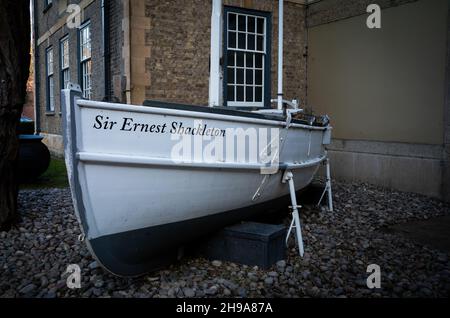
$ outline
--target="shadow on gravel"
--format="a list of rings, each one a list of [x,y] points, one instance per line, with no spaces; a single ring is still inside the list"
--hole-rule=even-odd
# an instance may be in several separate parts
[[[290,210],[288,207],[290,204],[289,200],[284,206],[269,207],[265,214],[260,216],[254,216],[246,221],[251,221],[255,222],[273,224],[283,224],[288,216],[289,216]],[[322,194],[324,189],[324,185],[317,183],[313,183],[305,188],[297,192],[297,198],[298,204],[304,207],[315,208]],[[324,206],[327,204],[327,198],[325,197],[322,201],[321,205]],[[301,208],[300,213],[304,212]]]
[[[445,252],[450,253],[450,216],[445,216],[422,221],[415,221],[396,225],[382,229],[383,232],[393,234],[399,234],[409,239],[418,244],[428,246]]]

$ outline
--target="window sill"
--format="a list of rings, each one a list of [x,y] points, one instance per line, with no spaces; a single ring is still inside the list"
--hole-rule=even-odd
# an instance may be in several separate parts
[[[44,15],[47,11],[50,11],[48,10],[52,7],[53,3],[50,3],[47,5],[46,6],[43,10]]]
[[[47,111],[46,111],[45,115],[48,116],[55,116],[55,112]]]

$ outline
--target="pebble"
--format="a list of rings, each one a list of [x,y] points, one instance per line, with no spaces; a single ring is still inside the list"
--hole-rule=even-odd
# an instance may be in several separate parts
[[[276,265],[278,270],[280,271],[284,271],[284,270],[286,266],[286,262],[285,260],[281,260],[277,262]]]
[[[35,290],[36,289],[36,285],[32,284],[29,284],[27,285],[20,290],[20,293],[23,294],[28,294]]]
[[[271,277],[269,277],[265,279],[264,282],[265,284],[270,286],[271,285],[274,283],[274,279]]]
[[[397,192],[365,184],[333,182],[335,212],[322,211],[311,205],[302,203],[302,219],[305,253],[303,258],[298,257],[298,249],[292,239],[285,260],[280,260],[268,269],[217,260],[209,261],[202,258],[186,257],[177,263],[142,277],[134,278],[119,278],[106,272],[90,254],[85,243],[78,240],[81,231],[74,213],[69,189],[53,189],[21,190],[19,196],[19,209],[22,215],[22,223],[8,232],[0,232],[0,297],[115,297],[120,298],[139,297],[320,297],[447,297],[450,293],[450,263],[449,253],[418,245],[399,235],[390,233],[382,229],[396,224],[450,215],[450,205],[442,202],[412,193]],[[379,265],[382,272],[381,289],[371,290],[366,287],[366,266],[373,263]],[[67,289],[65,270],[69,264],[78,264],[81,269],[81,289]],[[287,227],[291,219],[287,216],[283,221]]]
[[[190,298],[196,297],[195,296],[195,291],[193,289],[189,288],[185,288],[184,287],[183,292],[185,296],[185,297]]]
[[[216,295],[218,291],[218,287],[216,286],[212,286],[206,290],[205,293],[207,295],[211,296]]]
[[[214,260],[213,262],[212,260],[212,265],[216,267],[220,267],[222,264],[222,262],[218,260]]]
[[[47,277],[46,276],[42,276],[40,279],[40,284],[41,288],[43,288],[47,286],[49,282]]]
[[[96,280],[94,284],[94,285],[96,288],[100,288],[103,287],[104,283],[103,281],[99,279],[100,280]]]
[[[99,267],[97,261],[94,261],[92,262],[88,265],[89,269],[93,270],[98,268]]]

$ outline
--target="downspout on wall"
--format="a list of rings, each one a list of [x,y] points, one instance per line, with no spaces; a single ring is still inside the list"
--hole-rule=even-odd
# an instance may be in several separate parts
[[[308,42],[309,38],[309,34],[307,21],[308,15],[308,6],[307,2],[304,6],[304,13],[305,17],[304,21],[305,39],[305,43],[303,56],[305,59],[305,73],[304,77],[305,81],[305,100],[303,101],[299,101],[299,105],[301,105],[300,107],[304,109],[308,108],[308,72],[309,46]]]
[[[441,195],[444,201],[450,202],[450,3],[447,9],[447,28],[446,32],[447,36],[447,45],[446,64],[445,91],[444,114],[444,135],[443,154],[443,158],[442,162],[443,166],[443,170],[441,190]]]
[[[209,91],[209,106],[212,107],[216,106],[220,106],[221,85],[220,84],[221,80],[220,71],[220,64],[222,45],[222,10],[222,0],[212,0],[211,28],[210,52],[210,68]]]
[[[283,56],[284,52],[283,48],[284,34],[284,0],[279,0],[278,17],[278,71],[277,69],[278,77],[277,102],[277,106],[278,110],[283,110],[283,101],[282,103],[283,97]]]
[[[124,75],[126,80],[125,89],[126,104],[131,104],[131,65],[130,58],[131,60],[130,35],[130,0],[123,0],[123,12],[122,29],[124,37],[122,52],[122,55],[124,63]]]
[[[109,102],[110,98],[110,80],[109,67],[110,63],[109,38],[109,12],[108,1],[102,0],[101,6],[102,20],[102,39],[103,57],[104,79],[104,100]]]
[[[39,75],[39,52],[37,43],[38,27],[37,19],[36,0],[33,0],[32,4],[33,30],[33,35],[32,37],[34,53],[32,62],[34,65],[34,104],[35,126],[35,134],[39,134],[41,130],[40,129],[40,107],[39,100],[40,96],[39,95],[40,91],[39,89],[40,85],[39,80],[40,76]]]

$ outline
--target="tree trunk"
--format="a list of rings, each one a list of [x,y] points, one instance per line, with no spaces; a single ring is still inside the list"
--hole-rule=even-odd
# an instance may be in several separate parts
[[[29,74],[30,52],[30,0],[0,0],[0,7],[0,229],[7,228],[18,219],[17,206],[18,185],[17,176],[17,164],[19,145],[16,129],[19,122],[26,94],[26,84]]]

